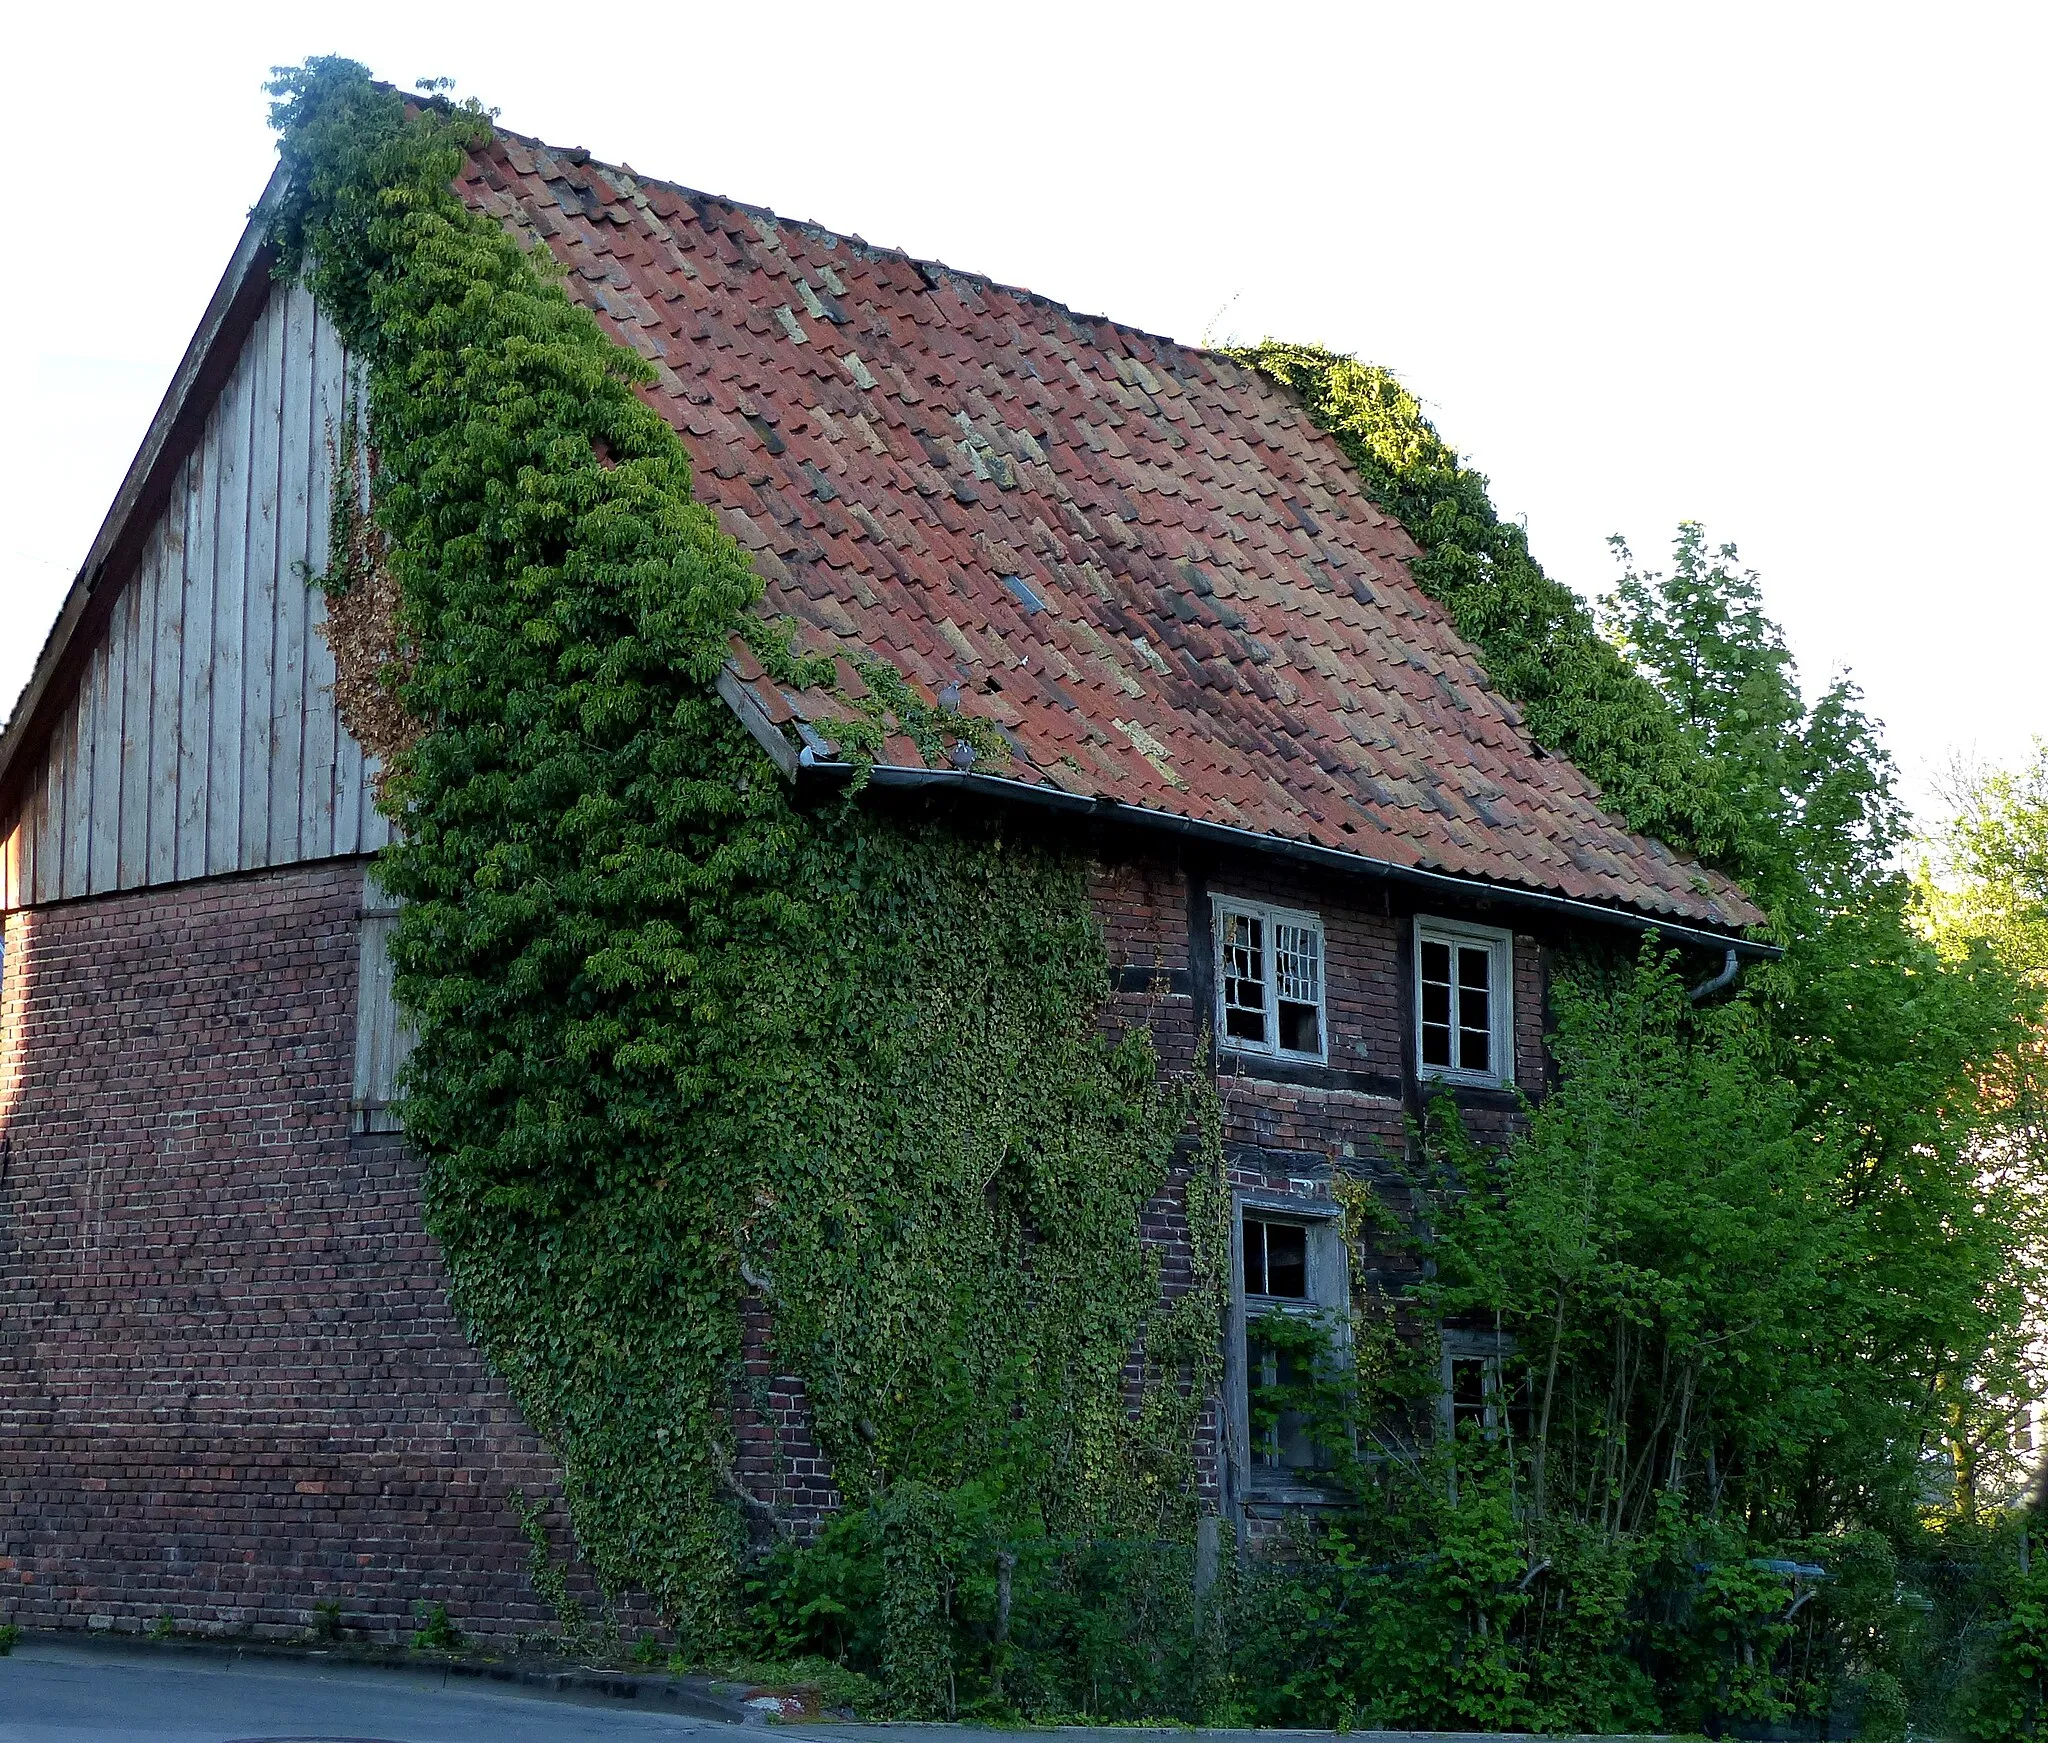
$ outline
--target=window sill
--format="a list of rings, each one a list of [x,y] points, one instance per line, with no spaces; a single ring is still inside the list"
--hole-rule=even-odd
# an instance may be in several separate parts
[[[1315,1480],[1312,1473],[1289,1473],[1263,1471],[1254,1473],[1248,1481],[1244,1502],[1245,1510],[1257,1517],[1259,1509],[1272,1509],[1277,1513],[1285,1510],[1311,1508],[1337,1509],[1347,1506],[1350,1499],[1335,1487]]]
[[[1218,1056],[1270,1065],[1320,1067],[1327,1063],[1326,1055],[1289,1052],[1262,1048],[1225,1037],[1218,1042]]]
[[[1425,1093],[1440,1089],[1510,1095],[1514,1087],[1512,1080],[1499,1076],[1426,1069],[1418,1074],[1418,1083]]]
[[[1396,1077],[1335,1067],[1309,1057],[1281,1056],[1243,1052],[1224,1047],[1217,1049],[1218,1075],[1317,1088],[1346,1090],[1394,1100],[1401,1099],[1401,1081]]]

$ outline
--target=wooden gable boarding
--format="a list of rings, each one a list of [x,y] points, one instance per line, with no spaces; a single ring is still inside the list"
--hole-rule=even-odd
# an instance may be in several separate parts
[[[388,825],[373,805],[364,753],[340,723],[333,696],[334,659],[320,631],[325,601],[308,577],[325,565],[334,433],[345,411],[349,361],[309,292],[295,284],[269,287],[216,396],[182,455],[167,447],[156,463],[174,469],[152,519],[128,544],[137,554],[127,577],[99,577],[116,588],[67,698],[58,690],[43,698],[48,730],[0,804],[0,908],[12,908],[375,851],[388,841]]]

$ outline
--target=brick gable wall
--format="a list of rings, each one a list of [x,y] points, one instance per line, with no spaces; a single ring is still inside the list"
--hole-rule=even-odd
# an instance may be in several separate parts
[[[419,1169],[395,1138],[348,1136],[362,862],[356,860],[105,898],[9,915],[0,1067],[0,1616],[34,1626],[142,1627],[168,1614],[181,1629],[298,1636],[320,1602],[339,1601],[346,1624],[386,1636],[411,1627],[415,1602],[444,1603],[465,1632],[498,1635],[550,1625],[527,1582],[528,1550],[507,1496],[554,1497],[557,1469],[452,1317],[439,1253],[421,1225]]]

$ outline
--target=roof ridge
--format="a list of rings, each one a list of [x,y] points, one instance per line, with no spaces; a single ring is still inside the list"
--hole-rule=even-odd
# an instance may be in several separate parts
[[[869,259],[898,261],[1039,306],[1071,322],[1106,328],[1164,347],[1243,368],[1228,351],[1145,329],[1109,315],[1086,313],[1047,294],[931,257],[918,256],[904,248],[872,242],[856,233],[839,231],[819,221],[793,218],[770,207],[643,172],[628,163],[601,158],[585,146],[562,147],[493,122],[494,136],[571,161],[573,168],[589,167],[625,175],[638,186],[661,189],[689,201],[712,201],[743,214],[759,217],[834,245],[845,245]]]

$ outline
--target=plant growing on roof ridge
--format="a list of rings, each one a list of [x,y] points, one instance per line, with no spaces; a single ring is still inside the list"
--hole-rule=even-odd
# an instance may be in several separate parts
[[[780,1516],[734,1469],[744,1305],[768,1306],[778,1370],[801,1376],[841,1490],[855,1505],[890,1488],[981,1481],[1020,1529],[1191,1528],[1193,1426],[1213,1383],[1222,1288],[1220,1150],[1210,1133],[1175,1162],[1193,1088],[1160,1079],[1147,1034],[1097,1035],[1108,970],[1079,858],[991,823],[920,826],[844,802],[801,810],[714,692],[735,636],[780,674],[822,685],[832,669],[753,617],[759,580],[691,492],[688,454],[639,392],[650,370],[565,295],[552,268],[453,191],[465,157],[490,139],[484,111],[380,90],[356,64],[328,58],[278,72],[271,89],[289,187],[272,229],[283,272],[302,275],[361,363],[377,567],[391,579],[390,659],[366,676],[409,717],[378,797],[396,827],[378,877],[405,905],[392,948],[399,992],[420,1033],[404,1082],[407,1135],[427,1162],[426,1209],[466,1324],[561,1463],[576,1535],[606,1589],[639,1588],[699,1648],[727,1630],[748,1527]],[[889,730],[999,753],[987,724],[923,704],[886,668],[866,668],[845,737],[856,760]],[[1165,1303],[1138,1214],[1180,1171],[1196,1231],[1195,1288]],[[352,482],[337,492],[338,588],[365,550]],[[1140,1409],[1126,1410],[1126,1369],[1135,1352],[1146,1369]]]

